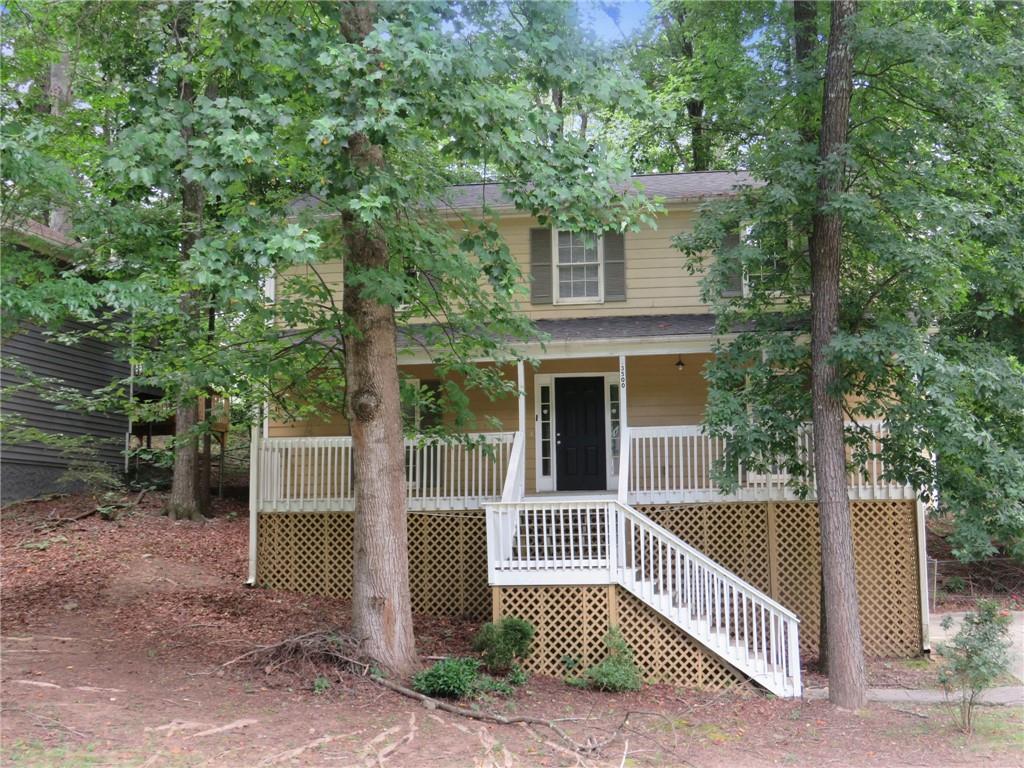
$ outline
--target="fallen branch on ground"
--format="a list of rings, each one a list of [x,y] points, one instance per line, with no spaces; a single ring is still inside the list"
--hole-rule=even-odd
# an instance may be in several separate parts
[[[663,719],[674,733],[674,724],[663,713],[634,710],[626,711],[618,725],[604,738],[587,737],[582,741],[576,741],[559,723],[584,720],[590,722],[592,718],[546,718],[526,716],[510,716],[462,707],[452,703],[424,695],[401,684],[372,673],[373,665],[362,656],[356,639],[340,631],[319,629],[274,643],[258,646],[221,664],[223,669],[243,662],[262,667],[267,674],[277,671],[289,671],[299,673],[322,669],[325,664],[365,677],[385,688],[420,702],[429,709],[437,709],[469,719],[503,725],[521,725],[531,728],[542,728],[554,734],[577,755],[596,755],[622,735],[632,717],[649,716]],[[415,730],[412,726],[408,734],[395,748],[411,738]]]
[[[204,730],[200,732],[188,736],[187,739],[193,739],[212,735],[240,728],[244,728],[258,723],[257,719],[241,719],[232,722],[225,725]]]
[[[596,754],[615,741],[633,716],[652,716],[662,718],[672,726],[671,721],[662,713],[631,710],[626,712],[618,725],[607,738],[599,740],[589,737],[582,743],[572,738],[558,723],[564,719],[555,720],[525,716],[513,716],[509,717],[495,713],[468,709],[424,695],[402,685],[378,676],[374,675],[369,678],[378,684],[403,695],[421,702],[430,709],[438,709],[467,718],[505,725],[522,725],[547,728],[572,747],[575,752],[583,754]]]
[[[259,646],[220,665],[225,668],[243,661],[261,665],[267,674],[283,669],[294,669],[295,665],[310,666],[327,663],[362,676],[367,676],[372,666],[359,657],[358,642],[342,632],[321,629],[283,640],[277,643]]]
[[[46,529],[51,530],[66,524],[78,522],[98,513],[108,519],[115,519],[118,513],[137,507],[149,490],[144,488],[132,501],[124,501],[109,505],[99,505],[72,517],[60,518],[45,521],[35,526],[36,530]]]
[[[299,756],[309,750],[342,739],[352,738],[363,731],[356,731],[351,733],[338,735],[328,735],[319,738],[295,748],[269,756],[260,762],[258,766],[268,766],[273,764],[291,760]]]

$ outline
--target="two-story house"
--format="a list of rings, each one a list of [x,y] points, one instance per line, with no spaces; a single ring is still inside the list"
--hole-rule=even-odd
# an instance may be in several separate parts
[[[503,430],[486,436],[490,449],[412,439],[407,441],[411,584],[415,611],[477,617],[515,615],[533,622],[537,633],[528,669],[553,676],[600,660],[607,627],[618,625],[649,679],[714,689],[748,678],[783,696],[800,695],[800,654],[816,655],[819,635],[820,561],[816,504],[796,497],[783,477],[741,472],[738,491],[727,496],[716,487],[710,471],[724,444],[701,431],[708,387],[701,373],[715,343],[714,318],[700,297],[699,277],[688,274],[671,238],[692,226],[702,201],[731,194],[749,179],[743,174],[708,172],[635,177],[647,194],[662,197],[666,209],[655,229],[597,237],[546,228],[511,207],[496,183],[453,188],[449,204],[464,215],[479,209],[483,201],[502,213],[501,232],[529,282],[529,301],[521,306],[550,341],[528,347],[537,364],[504,368],[503,374],[518,385],[519,396],[494,403],[482,396],[471,404],[476,414],[497,419]],[[256,584],[336,596],[351,594],[351,443],[344,420],[288,422],[271,418],[254,437],[252,459],[250,580]],[[913,488],[886,481],[876,462],[850,473],[857,566],[865,652],[877,656],[915,656],[927,643],[922,514]],[[425,352],[412,348],[401,351],[401,371],[425,384],[438,378]]]

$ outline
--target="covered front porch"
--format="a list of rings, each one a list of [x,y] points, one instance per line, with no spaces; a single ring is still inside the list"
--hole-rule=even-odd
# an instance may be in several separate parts
[[[447,441],[435,438],[406,438],[406,498],[409,510],[480,510],[485,503],[529,499],[545,500],[606,499],[631,504],[796,500],[787,476],[739,470],[736,489],[726,494],[715,481],[712,468],[726,450],[725,440],[708,436],[700,425],[708,392],[701,371],[710,354],[702,351],[668,353],[660,350],[646,354],[625,354],[541,359],[537,365],[520,364],[503,372],[515,384],[519,395],[493,401],[469,391],[473,412],[501,425],[499,431],[469,433],[467,441]],[[352,440],[344,423],[267,424],[253,434],[251,487],[254,512],[353,510]],[[881,460],[873,459],[864,466],[851,469],[848,482],[851,499],[915,499],[912,487],[885,479]],[[436,375],[429,364],[403,365],[404,373],[428,382]],[[801,444],[811,452],[810,429],[800,426]],[[867,424],[880,442],[884,424]],[[813,499],[814,477],[808,479]]]

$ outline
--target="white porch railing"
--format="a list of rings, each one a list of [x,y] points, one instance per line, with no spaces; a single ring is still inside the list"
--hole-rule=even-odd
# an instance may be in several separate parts
[[[630,503],[700,502],[726,500],[766,500],[798,498],[785,473],[756,473],[741,469],[738,476],[738,489],[733,493],[725,495],[711,477],[714,463],[725,454],[726,439],[706,435],[698,425],[632,428],[625,429],[624,444],[629,446],[629,469],[626,495]],[[883,461],[873,457],[860,469],[851,469],[848,483],[851,499],[913,499],[916,495],[912,486],[885,479]],[[880,421],[861,425],[872,432],[870,448],[873,454],[878,452],[886,429]],[[811,458],[813,447],[810,427],[806,426],[800,430],[799,444],[802,455]],[[809,479],[810,499],[814,494],[813,468]]]
[[[351,437],[315,437],[311,438],[258,438],[251,453],[257,469],[256,479],[257,511],[321,511],[352,510],[353,504],[354,469]],[[483,438],[487,445],[470,445],[433,440],[406,439],[405,444],[406,459],[407,501],[409,509],[479,509],[483,503],[501,499],[512,452],[514,433],[485,433],[473,436]]]
[[[799,655],[799,620],[793,613],[632,508],[612,500],[526,501],[486,504],[489,542],[489,581],[493,585],[619,584],[692,636],[716,654],[780,696],[798,696],[801,689]]]

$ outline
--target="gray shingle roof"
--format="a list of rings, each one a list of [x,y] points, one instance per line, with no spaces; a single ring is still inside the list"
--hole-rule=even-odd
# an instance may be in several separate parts
[[[638,183],[649,197],[661,197],[668,203],[734,195],[737,187],[759,185],[747,171],[707,171],[701,172],[636,175],[631,177],[631,182]],[[504,193],[500,182],[489,182],[451,186],[444,197],[436,201],[436,208],[460,211],[479,209],[485,203],[492,208],[509,210],[513,208],[511,201]],[[320,201],[312,196],[304,196],[293,201],[289,207],[292,215],[321,207]]]
[[[756,183],[748,172],[708,171],[702,172],[656,174],[631,176],[631,182],[636,182],[649,197],[660,197],[673,202],[734,195],[738,186],[748,186]],[[485,203],[492,208],[512,208],[511,200],[503,193],[501,182],[459,185],[449,188],[444,204],[454,210],[465,210],[479,208]]]
[[[702,336],[712,335],[715,331],[715,316],[710,314],[663,315],[589,317],[537,320],[535,324],[547,343],[576,343],[601,340],[619,341],[648,339],[661,337]],[[398,328],[398,343],[400,350],[426,347],[426,329],[437,327],[432,324],[414,324]]]
[[[671,315],[613,316],[539,320],[535,322],[540,331],[550,336],[552,341],[578,341],[602,339],[626,339],[668,336],[705,335],[713,333],[715,326],[715,316],[710,314],[677,314]]]

